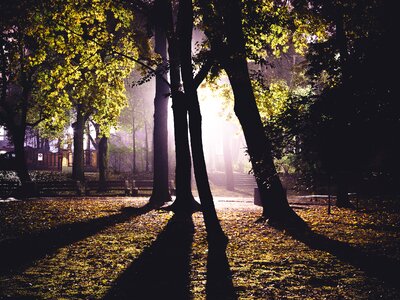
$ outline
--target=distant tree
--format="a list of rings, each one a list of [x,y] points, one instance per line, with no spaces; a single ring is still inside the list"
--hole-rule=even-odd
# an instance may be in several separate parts
[[[139,82],[141,74],[139,70],[135,70],[126,81],[127,90],[128,106],[124,108],[119,119],[119,123],[122,129],[128,132],[132,135],[132,172],[134,176],[138,170],[137,165],[139,148],[142,147],[137,139],[137,135],[139,131],[144,130],[145,122],[149,117],[148,111],[150,111],[149,107],[150,103],[147,99],[150,88],[148,84]]]
[[[53,2],[51,6],[44,6],[41,11],[36,11],[38,43],[38,53],[51,54],[59,63],[53,67],[44,66],[37,79],[40,88],[36,97],[43,100],[38,102],[47,117],[44,122],[50,126],[62,126],[65,122],[63,110],[73,108],[75,112],[74,133],[74,154],[73,175],[75,179],[84,180],[83,167],[83,138],[84,126],[90,115],[101,128],[102,135],[108,136],[109,128],[116,124],[121,109],[126,104],[125,89],[123,80],[131,71],[133,67],[133,61],[122,55],[117,55],[115,51],[122,51],[133,54],[137,53],[139,48],[135,46],[136,37],[132,31],[133,21],[133,16],[130,11],[109,1],[101,3],[92,3],[86,6],[83,0],[77,6],[69,2]]]
[[[36,5],[28,1],[1,1],[0,6],[0,85],[1,90],[0,99],[0,124],[6,127],[11,140],[14,146],[14,150],[16,158],[16,163],[15,168],[18,176],[24,188],[31,180],[28,171],[24,149],[25,133],[28,126],[34,126],[42,120],[40,114],[40,108],[35,115],[39,115],[39,119],[30,120],[29,115],[30,111],[34,105],[34,100],[31,93],[36,89],[36,78],[43,54],[36,51],[37,47],[32,30],[34,23],[34,10],[37,9]],[[31,188],[27,187],[27,191]]]

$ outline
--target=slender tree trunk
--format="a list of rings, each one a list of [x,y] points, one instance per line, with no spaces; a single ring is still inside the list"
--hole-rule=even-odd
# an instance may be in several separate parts
[[[204,154],[202,136],[202,118],[199,105],[197,90],[194,84],[193,75],[191,47],[193,24],[193,7],[192,0],[181,0],[179,3],[178,26],[177,30],[179,35],[181,68],[184,90],[189,104],[189,120],[190,142],[193,158],[194,172],[200,200],[202,205],[202,210],[206,228],[209,243],[226,243],[226,237],[223,232],[217,216],[209,183]]]
[[[191,188],[191,157],[188,134],[188,119],[187,100],[185,95],[181,90],[181,79],[179,65],[179,55],[177,42],[174,28],[173,13],[171,1],[167,1],[167,6],[160,11],[166,11],[168,18],[166,21],[166,28],[168,28],[168,51],[170,63],[170,71],[171,89],[173,116],[174,122],[176,166],[175,174],[176,198],[171,208],[172,211],[183,213],[191,213],[200,208],[198,203],[194,199]]]
[[[91,157],[90,144],[91,146],[90,137],[90,127],[88,122],[86,128],[87,132],[87,136],[86,149],[86,164],[89,168],[91,165]]]
[[[134,113],[132,113],[132,175],[134,176],[136,173],[136,137],[135,122]]]
[[[150,171],[149,164],[149,149],[148,136],[148,132],[147,123],[146,120],[144,124],[145,134],[145,171],[148,172]]]
[[[36,131],[36,149],[40,149],[41,148],[40,141],[39,131]]]
[[[162,59],[162,63],[158,68],[156,76],[156,90],[154,102],[154,117],[153,140],[153,188],[152,195],[149,201],[153,204],[160,205],[171,200],[171,196],[169,190],[168,165],[168,110],[169,88],[166,82],[167,62],[167,43],[164,23],[163,25],[156,21],[155,30],[155,52],[159,54]],[[160,8],[159,4],[156,8]]]
[[[83,147],[84,127],[85,123],[84,116],[81,109],[81,105],[77,105],[76,121],[73,125],[74,131],[74,138],[73,165],[72,176],[75,180],[84,181],[84,152]]]
[[[16,128],[11,131],[14,148],[16,165],[16,169],[17,175],[23,185],[27,182],[31,182],[31,178],[28,171],[25,152],[24,145],[25,131],[23,128],[17,127],[19,128]]]
[[[98,157],[99,179],[99,191],[103,191],[107,190],[108,168],[108,139],[106,136],[102,136],[100,139],[98,146]]]

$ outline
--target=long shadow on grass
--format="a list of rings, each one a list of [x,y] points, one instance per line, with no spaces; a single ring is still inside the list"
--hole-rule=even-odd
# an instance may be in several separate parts
[[[132,208],[122,209],[120,213],[113,215],[98,218],[86,221],[62,225],[38,233],[28,234],[17,239],[7,240],[0,243],[0,250],[2,254],[0,256],[0,275],[12,274],[20,271],[30,265],[34,261],[53,253],[58,249],[62,247],[73,243],[93,235],[103,230],[116,224],[125,222],[132,218],[146,213],[153,209],[150,205],[145,205],[144,207],[138,208]]]
[[[398,278],[400,278],[400,261],[391,259],[382,255],[369,254],[358,248],[352,246],[347,243],[331,239],[323,235],[314,232],[310,230],[301,232],[302,231],[290,230],[289,233],[292,237],[302,242],[311,248],[327,252],[335,256],[342,261],[350,264],[364,271],[368,274],[381,280],[387,284],[394,287],[398,287]]]
[[[232,276],[229,265],[226,255],[225,248],[217,247],[209,247],[207,262],[207,272],[206,295],[206,299],[211,300],[231,300],[238,299],[232,281]]]
[[[190,257],[193,238],[194,226],[191,216],[175,214],[170,220],[167,225],[150,247],[145,249],[142,253],[127,269],[117,280],[104,298],[108,300],[113,299],[119,300],[126,299],[191,299],[190,284]]]

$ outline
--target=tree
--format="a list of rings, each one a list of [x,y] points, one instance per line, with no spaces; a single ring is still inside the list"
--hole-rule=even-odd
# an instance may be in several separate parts
[[[175,174],[176,192],[176,198],[170,209],[178,213],[191,213],[200,207],[193,197],[191,189],[191,155],[188,134],[187,106],[185,94],[181,90],[180,58],[179,53],[179,45],[177,42],[177,35],[175,29],[175,25],[172,5],[170,1],[162,1],[162,12],[165,13],[164,25],[166,30],[166,35],[168,42],[168,50],[170,70],[170,85],[171,93],[174,124],[176,168]]]
[[[316,14],[328,24],[329,38],[322,42],[312,44],[307,56],[309,61],[308,72],[313,84],[313,97],[307,99],[310,107],[305,128],[311,133],[302,146],[310,152],[316,153],[322,169],[331,175],[337,187],[337,205],[343,207],[351,207],[348,197],[350,187],[372,172],[379,174],[388,173],[395,174],[391,166],[399,165],[398,160],[392,155],[394,147],[389,132],[399,127],[398,118],[392,113],[398,110],[394,80],[383,67],[390,64],[392,47],[390,47],[391,23],[394,19],[390,13],[391,9],[390,4],[380,1],[294,1],[296,10]]]
[[[167,62],[167,50],[165,21],[161,20],[159,21],[155,21],[155,51],[161,58],[161,63],[158,67],[156,73],[156,88],[154,102],[154,110],[153,153],[158,152],[154,155],[153,174],[153,187],[152,194],[149,201],[153,204],[158,205],[162,204],[171,200],[169,189],[168,166],[168,111],[169,89],[166,78]],[[154,3],[155,14],[160,17],[166,13],[161,11],[162,5],[162,0],[159,0]]]
[[[0,5],[0,80],[1,93],[0,102],[0,124],[5,125],[7,129],[14,146],[16,161],[16,171],[19,178],[25,191],[29,191],[31,179],[27,168],[24,147],[25,133],[28,125],[36,125],[41,119],[33,121],[30,124],[28,118],[29,112],[35,104],[32,98],[32,91],[36,88],[35,79],[41,59],[41,54],[36,52],[37,47],[31,31],[32,26],[33,15],[32,11],[36,6],[31,3],[23,1],[14,2],[10,1],[2,1]]]
[[[44,66],[38,77],[38,81],[40,89],[36,96],[39,104],[47,117],[44,121],[51,126],[62,126],[65,122],[63,110],[74,108],[75,112],[74,133],[74,153],[73,178],[84,181],[83,164],[83,136],[84,126],[90,115],[100,127],[101,134],[107,137],[111,126],[115,125],[121,110],[126,104],[125,88],[123,79],[129,75],[133,68],[133,61],[119,53],[119,50],[134,56],[139,52],[134,42],[141,36],[132,31],[133,23],[133,14],[121,6],[110,1],[99,3],[87,3],[83,0],[78,5],[68,2],[53,2],[35,13],[37,21],[35,30],[38,36],[39,52],[49,58],[49,54],[59,63],[53,67]]]
[[[229,1],[221,0],[212,2],[213,6],[205,1],[200,1],[205,31],[212,49],[217,57],[218,62],[227,74],[234,94],[235,102],[234,109],[242,127],[246,141],[251,162],[261,197],[263,208],[263,216],[271,222],[276,222],[282,224],[289,224],[304,225],[304,223],[290,207],[286,198],[286,194],[276,171],[271,153],[271,144],[264,132],[261,120],[256,104],[248,70],[245,39],[243,32],[241,6],[239,1]],[[212,28],[219,28],[213,31]]]
[[[209,243],[226,245],[227,239],[221,227],[217,216],[209,183],[208,178],[203,149],[201,115],[197,92],[197,89],[202,80],[198,77],[194,77],[194,72],[192,64],[192,37],[194,18],[193,4],[192,0],[181,0],[179,3],[179,8],[177,26],[177,31],[179,39],[179,50],[184,91],[188,102],[189,129],[195,177],[200,199],[207,232],[207,236]],[[208,71],[208,65],[205,65],[203,71]]]

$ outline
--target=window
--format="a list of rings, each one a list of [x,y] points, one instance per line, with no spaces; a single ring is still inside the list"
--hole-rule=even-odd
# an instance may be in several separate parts
[[[38,161],[43,161],[43,153],[38,153]]]

